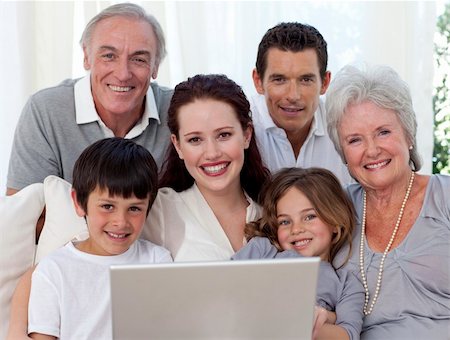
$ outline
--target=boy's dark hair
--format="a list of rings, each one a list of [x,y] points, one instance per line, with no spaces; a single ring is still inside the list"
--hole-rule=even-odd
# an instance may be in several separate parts
[[[323,37],[317,29],[309,25],[293,22],[290,23],[281,23],[268,30],[263,37],[258,47],[258,50],[256,62],[256,69],[260,78],[263,79],[267,66],[267,56],[269,48],[276,48],[284,51],[299,52],[305,50],[303,49],[311,48],[315,50],[317,55],[321,79],[324,80],[326,75],[328,58],[327,49],[327,44]]]
[[[97,188],[101,190],[108,190],[110,196],[118,195],[128,199],[133,195],[139,199],[144,199],[148,197],[150,199],[147,213],[152,205],[157,193],[158,183],[158,168],[152,156],[148,150],[132,141],[127,139],[114,137],[100,140],[87,147],[81,154],[74,165],[73,176],[73,183],[72,187],[76,193],[76,198],[79,204],[87,214],[87,204],[89,195]]]

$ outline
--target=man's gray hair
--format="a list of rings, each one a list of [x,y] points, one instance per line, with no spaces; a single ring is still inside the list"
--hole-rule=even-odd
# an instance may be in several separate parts
[[[410,167],[416,171],[420,170],[422,162],[417,150],[416,134],[417,130],[417,125],[416,116],[413,107],[409,87],[391,67],[382,65],[366,67],[363,71],[353,66],[347,65],[338,72],[331,83],[326,95],[326,104],[328,133],[337,151],[345,163],[345,159],[340,141],[338,129],[342,118],[349,105],[363,103],[361,102],[369,101],[381,108],[393,110],[396,114],[404,131],[407,141],[412,147],[410,151]]]
[[[151,25],[157,41],[157,47],[155,65],[157,68],[166,55],[165,38],[162,29],[159,23],[153,15],[149,14],[139,5],[131,3],[120,3],[108,7],[99,13],[90,20],[84,30],[80,42],[82,48],[89,46],[92,36],[92,34],[97,24],[102,20],[117,16],[133,18],[144,21]]]

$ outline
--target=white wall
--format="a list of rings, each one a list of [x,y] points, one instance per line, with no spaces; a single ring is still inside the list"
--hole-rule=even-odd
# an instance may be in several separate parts
[[[419,122],[418,141],[420,151],[424,159],[423,173],[430,173],[433,138],[432,130],[433,116],[431,105],[433,70],[432,48],[436,14],[436,3],[416,1],[389,2],[375,1],[370,2],[302,1],[202,1],[198,2],[178,1],[140,1],[139,3],[158,18],[163,27],[167,38],[168,56],[161,66],[157,81],[161,84],[173,87],[179,82],[197,73],[224,73],[241,85],[248,94],[254,93],[250,72],[254,66],[258,43],[267,29],[282,21],[297,21],[310,24],[319,29],[327,41],[329,48],[329,68],[334,75],[344,64],[364,61],[370,63],[387,64],[395,68],[410,85]],[[83,76],[81,49],[78,45],[78,40],[87,21],[100,10],[113,2],[78,1],[54,2],[0,2],[0,73],[2,77],[0,88],[0,196],[5,192],[7,167],[14,128],[21,110],[28,96],[39,89],[56,84],[65,78]]]

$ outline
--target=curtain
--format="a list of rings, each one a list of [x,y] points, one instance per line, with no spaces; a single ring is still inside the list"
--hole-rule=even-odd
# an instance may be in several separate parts
[[[248,95],[255,93],[250,75],[255,63],[258,44],[267,29],[283,21],[296,21],[313,25],[321,32],[328,44],[329,70],[334,74],[347,63],[388,64],[398,71],[401,77],[410,85],[419,125],[418,136],[418,147],[424,161],[423,173],[430,173],[433,142],[432,92],[433,88],[433,38],[436,21],[436,3],[424,1],[405,2],[385,1],[364,2],[308,1],[135,1],[156,17],[160,22],[166,35],[168,55],[160,67],[157,83],[171,87],[190,76],[200,73],[223,73],[240,84]],[[62,79],[84,75],[81,49],[78,43],[85,25],[93,15],[116,1],[31,2],[0,2],[0,42],[2,49],[0,56],[0,73],[2,77],[0,97],[0,196],[5,192],[7,168],[14,129],[22,108],[29,96],[40,89],[58,84]]]

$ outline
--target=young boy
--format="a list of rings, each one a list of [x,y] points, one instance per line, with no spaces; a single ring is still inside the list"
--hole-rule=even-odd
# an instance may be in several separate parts
[[[170,254],[166,249],[139,238],[148,213],[157,193],[157,167],[150,153],[144,148],[129,140],[118,138],[107,138],[99,141],[86,148],[74,165],[72,197],[77,214],[85,218],[89,233],[89,238],[80,242],[70,242],[45,258],[39,263],[33,274],[29,305],[29,315],[28,332],[31,337],[37,339],[71,338],[76,339],[112,339],[112,331],[109,274],[109,265],[167,262],[172,262]]]

